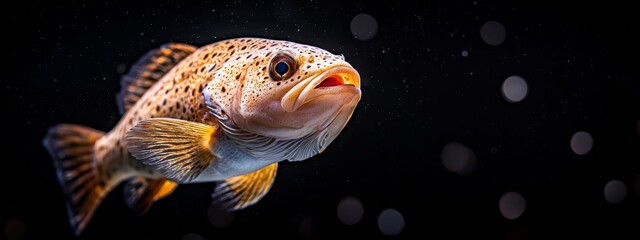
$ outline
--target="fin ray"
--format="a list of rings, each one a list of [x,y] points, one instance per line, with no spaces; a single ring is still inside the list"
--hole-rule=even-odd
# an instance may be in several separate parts
[[[176,188],[178,184],[174,182],[167,180],[164,181],[164,182],[158,189],[155,193],[153,197],[153,200],[156,201],[166,197],[167,196],[173,192]]]
[[[96,170],[93,165],[92,148],[95,142],[105,134],[103,132],[78,125],[64,124],[60,124],[49,129],[48,133],[43,140],[43,144],[53,159],[57,171],[58,179],[62,187],[67,199],[66,203],[69,216],[69,222],[76,235],[79,235],[84,229],[94,213],[107,191],[105,185],[100,179]]]
[[[151,179],[140,176],[131,179],[127,182],[124,188],[124,195],[127,206],[131,209],[138,215],[143,215],[149,210],[154,202],[167,196],[173,192],[178,185],[174,182],[170,181],[165,178]]]
[[[144,94],[150,88],[183,59],[195,52],[197,48],[186,44],[170,43],[161,46],[160,48],[149,51],[138,60],[131,68],[127,74],[121,77],[121,89],[116,98],[119,111],[122,114],[126,113]]]
[[[264,197],[267,194],[274,182],[277,171],[277,163],[274,163],[259,170],[243,175],[230,178],[217,185],[212,196],[215,202],[230,210],[237,210],[245,208],[254,204]]]
[[[152,179],[147,178],[140,176],[131,179],[125,184],[124,191],[125,200],[128,207],[134,211],[138,215],[142,215],[146,213],[151,207],[154,201],[159,200],[155,198],[155,197],[159,191],[163,190],[163,186],[170,182],[166,178]],[[172,188],[171,191],[165,192],[165,196],[171,193],[173,190]]]
[[[138,123],[126,133],[127,148],[132,155],[143,163],[152,167],[163,174],[167,178],[172,181],[180,183],[186,183],[191,181],[201,174],[204,169],[209,166],[215,157],[210,149],[211,144],[215,141],[214,135],[217,131],[217,127],[207,125],[183,120],[166,118],[155,118],[142,121]]]

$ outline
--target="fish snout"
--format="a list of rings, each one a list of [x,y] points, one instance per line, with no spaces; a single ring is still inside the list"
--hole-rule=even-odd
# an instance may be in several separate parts
[[[333,95],[337,96],[346,94],[349,95],[354,94],[359,96],[361,94],[360,89],[360,77],[357,71],[350,66],[336,66],[314,77],[307,81],[300,83],[287,92],[281,101],[282,108],[287,112],[291,112],[295,111],[302,106],[322,96],[329,95]]]

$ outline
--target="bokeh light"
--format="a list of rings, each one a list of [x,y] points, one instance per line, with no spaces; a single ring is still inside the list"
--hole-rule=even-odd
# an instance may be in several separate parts
[[[627,194],[627,189],[626,185],[622,182],[614,179],[614,180],[609,181],[606,185],[604,189],[604,194],[606,201],[612,204],[615,204],[623,202]]]
[[[362,218],[364,213],[364,209],[363,205],[359,199],[354,197],[344,197],[339,203],[337,207],[337,214],[338,218],[343,224],[348,225],[354,225],[360,222]]]
[[[181,239],[182,240],[203,240],[205,239],[201,236],[197,234],[193,233],[187,233],[189,234],[185,234]]]
[[[378,217],[378,226],[381,232],[385,235],[391,236],[400,234],[403,230],[405,225],[404,217],[400,212],[394,209],[390,208],[391,209],[386,209],[382,211]]]
[[[502,94],[506,101],[513,103],[519,102],[523,100],[527,96],[528,92],[528,86],[526,82],[522,77],[518,76],[510,76],[503,82],[501,90]]]
[[[461,53],[461,54],[463,57],[467,57],[469,54],[469,52],[465,50],[464,49]]]
[[[235,219],[235,215],[234,212],[225,210],[218,204],[211,204],[208,208],[207,212],[207,216],[210,223],[214,226],[219,228],[223,228],[227,227],[232,224]]]
[[[378,31],[378,24],[374,17],[368,14],[362,13],[355,16],[352,20],[350,25],[351,31],[355,38],[364,41],[372,39],[376,35]]]
[[[6,236],[11,240],[18,240],[25,239],[26,235],[26,228],[23,222],[19,220],[15,219],[10,219],[5,222],[5,226],[4,228]]]
[[[524,213],[526,206],[526,201],[524,197],[518,193],[514,192],[508,192],[503,194],[499,202],[499,208],[502,215],[507,219],[511,220],[515,219],[519,217]]]
[[[480,31],[480,35],[483,41],[488,44],[493,46],[497,46],[504,42],[506,35],[506,30],[503,24],[499,22],[495,21],[488,21],[482,25]]]
[[[593,146],[593,139],[591,135],[587,132],[581,131],[577,131],[572,137],[570,143],[571,148],[573,152],[579,155],[584,155],[588,154],[591,150]]]
[[[474,169],[476,165],[476,157],[474,153],[470,148],[463,144],[458,142],[453,142],[446,144],[441,153],[441,159],[442,163],[446,169],[455,173],[462,175],[467,175],[471,173]]]

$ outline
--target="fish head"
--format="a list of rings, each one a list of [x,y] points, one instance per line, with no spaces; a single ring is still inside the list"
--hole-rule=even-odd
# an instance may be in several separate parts
[[[244,131],[280,140],[296,139],[315,134],[322,137],[320,145],[320,152],[337,136],[347,123],[361,97],[359,73],[341,56],[316,47],[289,42],[269,40],[244,52],[237,52],[238,56],[227,62],[215,74],[214,78],[207,87],[205,94],[208,105],[217,105],[237,127]]]

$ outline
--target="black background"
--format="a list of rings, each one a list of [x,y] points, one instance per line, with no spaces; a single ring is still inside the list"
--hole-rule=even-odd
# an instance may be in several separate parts
[[[257,205],[235,213],[235,221],[227,228],[212,227],[206,216],[214,183],[182,185],[169,197],[156,203],[148,214],[138,218],[125,207],[120,186],[104,200],[81,238],[140,239],[178,239],[190,232],[211,240],[253,236],[293,238],[385,238],[376,225],[379,212],[392,207],[403,214],[406,224],[399,237],[418,236],[422,239],[477,238],[503,239],[522,238],[537,239],[596,236],[608,239],[640,239],[640,135],[639,22],[633,7],[610,2],[570,4],[514,3],[481,1],[399,2],[330,2],[282,0],[273,2],[267,1],[204,2],[112,1],[98,4],[77,2],[60,4],[19,1],[17,7],[3,6],[2,22],[3,43],[2,109],[4,145],[1,149],[2,199],[2,221],[17,219],[25,224],[27,239],[72,238],[64,206],[64,197],[56,179],[52,162],[40,143],[48,126],[64,122],[75,123],[109,131],[120,119],[114,99],[120,74],[143,53],[169,41],[182,42],[200,46],[223,39],[243,36],[283,39],[317,46],[344,56],[362,75],[363,99],[345,130],[325,152],[305,162],[281,164],[274,187]],[[475,152],[479,163],[472,174],[463,177],[446,170],[439,159],[443,146],[452,141],[463,142]],[[336,216],[336,204],[347,195],[361,199],[365,210],[363,220],[354,226],[343,225]],[[521,103],[506,103],[499,91],[503,80],[512,75],[522,76],[529,84],[529,95]],[[514,221],[503,218],[497,206],[501,195],[516,190],[527,200],[524,214]],[[355,40],[350,29],[351,18],[360,13],[371,14],[379,24],[377,36],[368,41]],[[489,46],[480,39],[479,28],[488,20],[500,21],[507,30],[506,41],[498,46]],[[594,148],[585,156],[574,155],[568,143],[576,131],[587,131],[594,137]],[[620,179],[629,189],[625,200],[619,204],[607,204],[602,190],[611,179]]]

